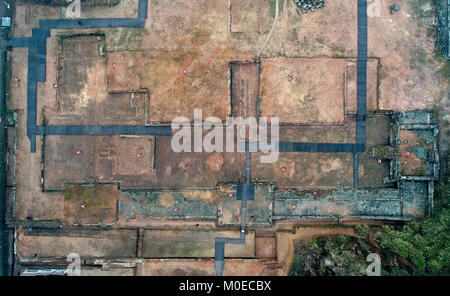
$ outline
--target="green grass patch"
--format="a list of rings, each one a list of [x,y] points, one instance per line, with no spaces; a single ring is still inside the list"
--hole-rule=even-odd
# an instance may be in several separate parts
[[[279,1],[279,16],[282,12],[284,7],[284,1],[286,0],[269,0],[270,2],[270,15],[273,19],[275,17],[276,13],[276,2],[274,1]]]
[[[447,60],[440,68],[438,71],[445,79],[450,81],[450,61]]]

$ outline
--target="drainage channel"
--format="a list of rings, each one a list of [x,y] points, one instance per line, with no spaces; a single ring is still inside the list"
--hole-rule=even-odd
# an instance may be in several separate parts
[[[367,91],[367,50],[368,46],[367,33],[367,0],[358,0],[358,14],[357,18],[358,24],[358,49],[357,72],[357,115],[356,138],[356,143],[349,144],[339,143],[319,143],[283,142],[279,143],[279,152],[285,152],[336,153],[353,153],[354,158],[353,161],[354,187],[358,188],[358,153],[365,152],[366,140]],[[225,262],[224,255],[226,243],[235,244],[245,244],[246,214],[247,216],[247,200],[254,200],[254,185],[251,181],[251,154],[248,148],[251,144],[248,143],[246,151],[246,183],[238,183],[237,199],[242,201],[241,206],[241,226],[239,238],[228,238],[218,237],[215,241],[215,271],[219,277],[223,274]]]
[[[227,238],[219,237],[215,239],[215,270],[217,275],[221,276],[224,270],[224,266],[225,262],[224,258],[225,246],[226,243],[233,244],[245,244],[246,217],[247,215],[247,200],[254,200],[254,185],[251,181],[251,153],[246,148],[246,183],[238,183],[237,198],[239,200],[241,200],[241,215],[240,238]]]
[[[66,19],[44,20],[39,20],[39,28],[32,28],[32,37],[14,38],[7,40],[0,40],[0,48],[21,47],[28,47],[27,107],[27,135],[30,140],[30,149],[32,153],[36,152],[36,136],[48,134],[57,135],[116,135],[120,134],[131,135],[140,135],[171,136],[170,126],[60,126],[52,126],[50,127],[37,125],[37,83],[46,81],[46,60],[47,46],[46,42],[50,35],[51,29],[98,28],[143,28],[146,17],[147,19],[148,0],[139,0],[137,18],[105,18],[83,19]]]

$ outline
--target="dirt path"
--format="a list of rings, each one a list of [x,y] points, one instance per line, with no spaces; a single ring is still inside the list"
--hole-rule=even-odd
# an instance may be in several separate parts
[[[262,52],[266,46],[271,37],[277,22],[279,13],[279,0],[276,0],[276,6],[275,10],[276,10],[274,22],[273,23],[270,31],[267,37],[258,53],[256,58],[259,59],[260,56]]]

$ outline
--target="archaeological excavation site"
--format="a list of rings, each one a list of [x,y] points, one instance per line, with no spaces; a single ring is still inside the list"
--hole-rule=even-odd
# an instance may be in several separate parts
[[[78,275],[177,276],[291,276],[301,260],[299,247],[315,243],[317,239],[340,237],[367,238],[369,249],[384,252],[389,232],[448,213],[448,163],[449,79],[447,1],[367,0],[85,0],[20,0],[1,3],[2,33],[0,44],[1,137],[3,142],[0,256],[0,275],[71,275],[71,258],[79,258]],[[426,264],[424,274],[434,274],[436,264]],[[422,268],[411,256],[411,274]],[[441,233],[448,238],[450,226],[447,221]],[[439,258],[449,258],[447,242],[438,248],[448,252]],[[391,269],[382,255],[382,270]]]

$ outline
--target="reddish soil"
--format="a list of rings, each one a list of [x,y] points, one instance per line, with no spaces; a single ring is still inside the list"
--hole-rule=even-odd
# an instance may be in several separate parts
[[[249,62],[247,63],[231,63],[231,98],[232,116],[245,118],[250,117],[258,117],[258,113],[257,107],[259,96],[259,92],[260,84],[259,86],[260,63],[253,63]]]
[[[425,153],[432,152],[433,150],[433,144],[429,143],[427,144],[424,140],[420,138],[416,131],[410,130],[400,130],[400,139],[401,143],[398,145],[399,149],[399,158],[401,170],[401,175],[406,176],[421,176],[428,175],[427,169],[426,167],[427,159],[419,156],[415,153],[413,151],[409,152],[410,148],[418,147],[422,147],[426,150]]]
[[[280,123],[287,124],[314,124],[318,125],[327,124],[342,124],[344,121],[344,81],[346,60],[340,59],[298,59],[275,58],[271,59],[264,59],[262,63],[261,92],[261,116],[275,117],[279,117]]]

